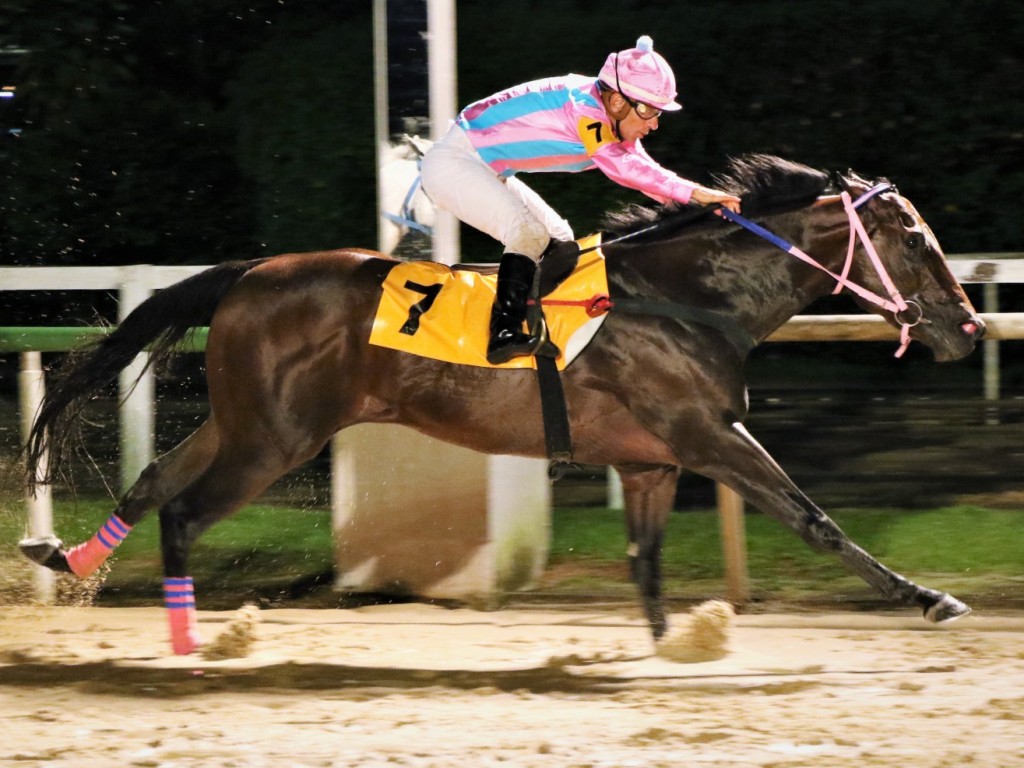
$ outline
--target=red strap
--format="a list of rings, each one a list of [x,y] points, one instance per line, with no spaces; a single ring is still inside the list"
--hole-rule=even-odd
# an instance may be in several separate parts
[[[596,294],[588,299],[576,300],[565,300],[541,299],[541,306],[576,306],[583,307],[589,317],[596,317],[609,311],[612,305],[610,298],[607,294]],[[529,300],[527,304],[531,305],[535,304],[535,300]]]

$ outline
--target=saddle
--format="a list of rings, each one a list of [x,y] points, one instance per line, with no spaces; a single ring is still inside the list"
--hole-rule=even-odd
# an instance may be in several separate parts
[[[495,294],[498,264],[448,266],[431,261],[396,262],[387,274],[369,340],[371,344],[450,363],[492,368],[536,369],[540,391],[547,454],[555,468],[572,460],[572,447],[567,410],[559,374],[582,351],[604,323],[608,306],[608,280],[598,234],[577,243],[558,243],[542,260],[529,310],[528,323],[543,323],[552,344],[532,357],[517,357],[496,367],[486,360],[489,318]]]
[[[575,241],[552,241],[541,257],[528,300],[527,323],[530,334],[533,338],[542,340],[532,355],[542,358],[557,358],[561,351],[551,339],[543,309],[542,299],[557,289],[575,270],[580,256],[580,245]],[[486,275],[497,274],[499,264],[469,265],[453,265],[456,270],[463,269]]]
[[[536,368],[534,357],[515,358],[498,366],[488,363],[485,355],[490,314],[495,294],[497,264],[461,264],[450,267],[436,262],[396,262],[385,279],[370,338],[371,344],[456,364],[504,368]],[[537,313],[543,311],[551,339],[561,352],[555,359],[559,369],[564,369],[597,332],[607,308],[608,282],[598,236],[592,236],[581,243],[587,255],[580,257],[581,247],[575,243],[552,252],[552,260],[543,260],[531,310]]]
[[[581,253],[580,241],[552,241],[542,256],[538,266],[538,275],[531,300],[543,298],[555,291],[576,269]],[[485,264],[454,264],[451,269],[458,271],[469,271],[484,275],[496,275],[499,266],[496,262]],[[587,242],[593,238],[586,238]]]

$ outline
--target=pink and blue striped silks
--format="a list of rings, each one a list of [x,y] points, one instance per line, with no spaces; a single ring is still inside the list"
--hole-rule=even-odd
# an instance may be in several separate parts
[[[506,178],[521,172],[578,172],[599,169],[615,182],[643,193],[661,202],[672,200],[687,204],[695,186],[662,167],[649,157],[639,141],[623,142],[614,134],[612,121],[604,109],[597,80],[591,76],[571,75],[542,79],[518,85],[467,106],[456,120],[481,158],[499,177]]]

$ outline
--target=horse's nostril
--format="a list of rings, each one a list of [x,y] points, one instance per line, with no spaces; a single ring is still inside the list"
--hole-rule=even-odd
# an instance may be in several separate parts
[[[980,319],[975,321],[973,320],[962,323],[960,327],[965,334],[976,340],[981,339],[985,334],[986,326]]]

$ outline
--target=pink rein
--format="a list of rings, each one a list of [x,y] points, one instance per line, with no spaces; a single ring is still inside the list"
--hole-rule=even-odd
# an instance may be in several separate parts
[[[900,339],[901,344],[895,354],[898,359],[903,355],[910,343],[910,329],[922,321],[922,313],[919,305],[905,300],[895,286],[870,239],[857,212],[858,208],[876,195],[892,189],[891,184],[884,183],[875,186],[853,201],[846,191],[840,195],[850,223],[850,237],[846,261],[841,274],[836,274],[798,248],[751,221],[724,208],[720,210],[721,215],[768,240],[786,252],[831,276],[837,283],[834,294],[846,288],[865,300],[892,313],[901,326]],[[885,298],[849,280],[848,276],[852,263],[856,243],[859,239],[889,297]],[[904,320],[901,316],[912,306],[917,309],[917,317],[912,321]]]

